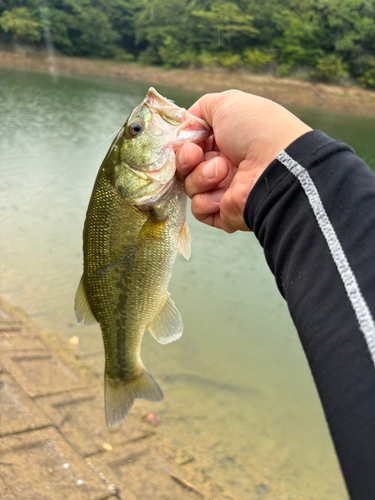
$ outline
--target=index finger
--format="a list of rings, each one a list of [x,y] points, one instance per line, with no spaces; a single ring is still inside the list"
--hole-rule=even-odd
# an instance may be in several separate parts
[[[183,180],[195,167],[203,161],[203,151],[201,147],[196,144],[192,143],[185,143],[176,153],[176,169],[178,177]]]
[[[214,134],[213,136],[212,134],[210,137],[200,144],[200,146],[204,152],[205,153],[214,151],[215,152],[220,152],[219,148],[216,143]]]
[[[210,93],[212,94],[207,94],[203,96],[199,99],[190,107],[188,111],[192,114],[198,117],[204,119],[212,128],[213,120],[213,116],[216,104],[221,94],[219,93]]]

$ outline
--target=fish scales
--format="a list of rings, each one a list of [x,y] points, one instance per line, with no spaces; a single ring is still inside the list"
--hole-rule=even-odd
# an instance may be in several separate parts
[[[106,421],[108,425],[116,425],[124,419],[137,397],[159,402],[163,397],[163,393],[142,362],[140,353],[143,334],[147,328],[160,343],[169,343],[182,335],[181,317],[167,290],[177,252],[188,258],[190,251],[190,237],[186,223],[186,198],[182,182],[175,175],[175,148],[188,141],[198,142],[208,137],[211,131],[206,123],[182,110],[150,88],[144,101],[135,109],[111,146],[99,170],[87,212],[83,235],[84,271],[76,296],[76,312],[78,320],[87,324],[99,322],[102,332],[105,351],[105,393]]]

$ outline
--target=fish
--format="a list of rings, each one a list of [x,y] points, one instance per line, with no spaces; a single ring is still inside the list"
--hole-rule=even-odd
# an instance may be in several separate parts
[[[175,150],[187,142],[200,143],[211,135],[212,131],[207,123],[162,96],[151,86],[142,102],[132,112],[111,145],[99,169],[88,207],[83,232],[83,273],[75,298],[75,311],[79,324],[100,324],[105,354],[104,389],[106,426],[116,426],[126,418],[136,398],[160,402],[163,398],[163,392],[141,360],[141,343],[147,329],[160,344],[167,344],[180,338],[183,332],[182,318],[168,291],[168,287],[177,253],[189,260],[191,239],[186,219],[186,196],[183,182],[176,175]]]

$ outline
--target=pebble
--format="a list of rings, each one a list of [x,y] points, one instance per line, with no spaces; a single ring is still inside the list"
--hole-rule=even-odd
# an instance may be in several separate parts
[[[62,469],[68,469],[69,468],[69,464],[68,463],[64,463],[62,467],[64,468]]]
[[[80,479],[78,481],[77,479],[76,485],[78,486],[82,486],[84,483],[84,481]]]
[[[151,412],[147,412],[143,417],[144,421],[150,425],[154,426],[152,427],[157,427],[160,423],[160,418],[155,414]]]

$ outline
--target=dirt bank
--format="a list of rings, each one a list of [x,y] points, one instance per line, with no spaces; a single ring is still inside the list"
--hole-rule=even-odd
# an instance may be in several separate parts
[[[272,99],[283,104],[363,114],[375,116],[375,92],[362,89],[358,87],[346,87],[312,83],[286,78],[278,78],[268,75],[253,75],[242,71],[232,72],[215,69],[180,69],[168,70],[156,67],[144,67],[135,64],[61,56],[57,56],[54,61],[56,71],[60,73],[93,75],[132,79],[138,81],[146,81],[155,86],[160,85],[183,88],[200,92],[213,92],[236,88]],[[0,51],[0,66],[34,69],[44,71],[52,71],[51,65],[43,54],[23,54]]]

